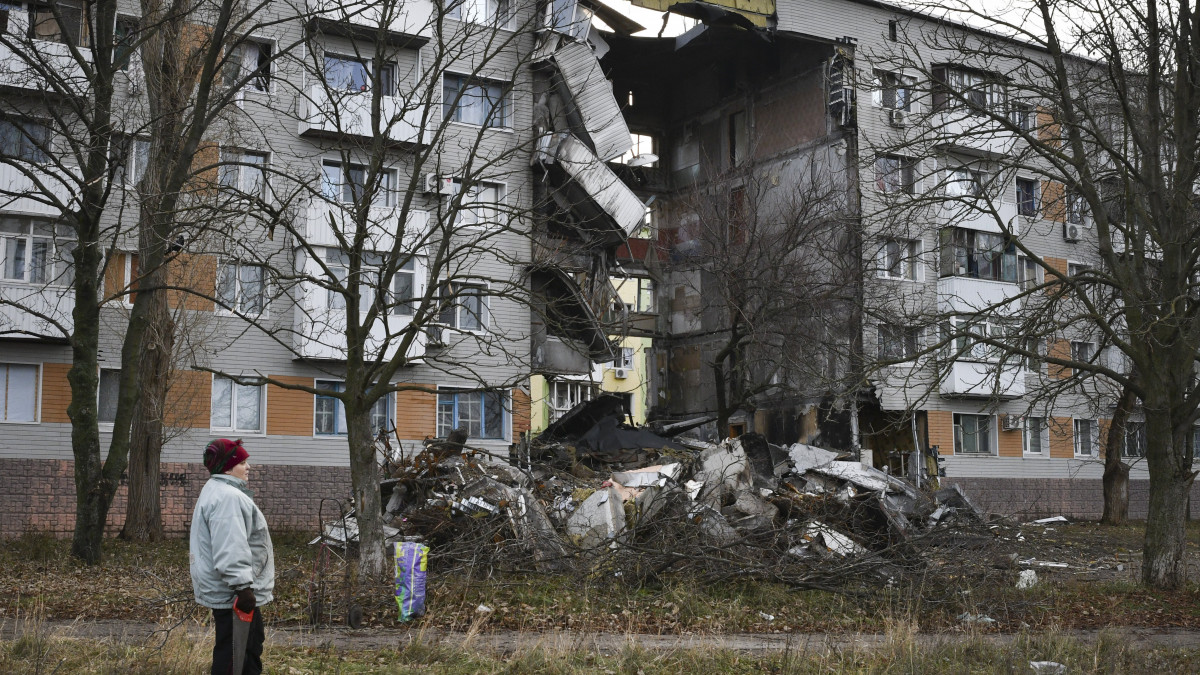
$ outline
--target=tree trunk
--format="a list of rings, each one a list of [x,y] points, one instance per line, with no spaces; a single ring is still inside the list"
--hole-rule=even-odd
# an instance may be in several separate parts
[[[1176,438],[1174,426],[1169,413],[1152,411],[1147,405],[1147,462],[1149,473],[1149,506],[1145,534],[1142,574],[1143,583],[1155,588],[1166,589],[1180,588],[1186,581],[1187,575],[1184,556],[1186,515],[1189,492],[1195,476],[1189,463],[1185,467],[1178,459],[1187,454],[1179,449],[1186,442],[1183,437]]]
[[[1114,411],[1106,440],[1104,469],[1102,481],[1103,489],[1103,513],[1100,523],[1107,525],[1120,525],[1125,523],[1128,517],[1128,494],[1129,466],[1121,460],[1128,417],[1137,397],[1127,386],[1122,392]]]
[[[138,298],[147,303],[148,325],[139,359],[138,380],[139,396],[132,423],[128,472],[129,486],[127,515],[120,537],[135,541],[159,541],[164,537],[160,498],[160,466],[165,424],[164,418],[170,385],[175,327],[161,282],[166,276],[164,267],[160,266],[142,279],[144,284]]]
[[[98,351],[99,314],[95,303],[77,302],[73,310],[74,330],[71,337],[72,365],[67,374],[72,394],[67,413],[72,422],[72,444],[76,493],[76,518],[71,552],[75,556],[93,565],[101,562],[103,528],[111,495],[116,488],[103,481],[99,431],[97,423]],[[98,268],[98,264],[90,264],[82,260],[86,254],[77,254],[76,291],[78,297],[94,297],[98,290],[88,280],[96,278],[84,268]]]
[[[382,576],[386,567],[383,542],[383,521],[380,491],[380,477],[370,422],[370,405],[361,402],[355,403],[347,401],[345,404],[353,495],[359,532],[359,574],[361,580],[374,580]],[[348,377],[347,390],[351,391]]]

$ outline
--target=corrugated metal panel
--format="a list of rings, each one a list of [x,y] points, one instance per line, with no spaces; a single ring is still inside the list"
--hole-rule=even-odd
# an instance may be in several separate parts
[[[558,162],[579,186],[584,189],[595,203],[615,221],[627,238],[640,226],[645,214],[645,206],[641,201],[606,164],[599,160],[583,142],[571,135],[565,135],[557,149],[556,155]]]
[[[596,149],[596,154],[601,160],[606,161],[622,155],[632,147],[631,136],[614,95],[611,83],[605,77],[597,59],[588,45],[577,42],[567,42],[555,52],[553,59],[571,95],[571,101],[584,122],[585,129]]]

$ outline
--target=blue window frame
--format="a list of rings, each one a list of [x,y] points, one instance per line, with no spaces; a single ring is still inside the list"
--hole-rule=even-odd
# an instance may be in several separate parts
[[[340,399],[330,396],[315,396],[314,435],[344,435],[348,432],[344,407]],[[393,427],[395,404],[394,393],[390,393],[377,401],[372,408],[370,416],[371,429],[376,432],[382,429],[389,430]],[[340,392],[344,390],[344,382],[318,380],[314,385],[318,388]]]
[[[437,417],[437,436],[444,438],[453,430],[461,426],[466,427],[469,438],[494,439],[503,439],[507,437],[508,391],[488,392],[466,392],[450,390],[443,390],[438,392]]]

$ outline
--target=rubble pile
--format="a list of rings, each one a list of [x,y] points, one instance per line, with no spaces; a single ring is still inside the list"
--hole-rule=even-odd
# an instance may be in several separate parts
[[[469,561],[488,556],[489,564],[509,562],[513,569],[554,570],[595,563],[600,554],[657,556],[656,568],[665,569],[690,556],[708,559],[731,555],[761,566],[860,560],[870,555],[882,561],[900,556],[915,537],[949,524],[976,525],[984,516],[957,485],[928,493],[908,481],[854,461],[846,454],[801,443],[785,447],[767,443],[760,434],[748,434],[716,444],[683,438],[670,438],[622,423],[619,400],[604,396],[574,408],[539,436],[514,461],[506,462],[467,447],[465,432],[428,444],[422,452],[389,468],[382,486],[388,540],[419,539],[431,546],[433,556]],[[352,517],[346,526],[341,519],[326,526],[325,537],[340,541],[356,534]]]

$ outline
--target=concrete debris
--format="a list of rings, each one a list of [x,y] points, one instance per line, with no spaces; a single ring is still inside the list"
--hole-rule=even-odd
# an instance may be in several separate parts
[[[1037,573],[1033,570],[1026,569],[1019,572],[1018,579],[1016,586],[1017,589],[1024,590],[1034,587],[1038,581]]]
[[[388,541],[419,540],[442,552],[457,542],[511,552],[514,559],[541,569],[557,569],[577,555],[591,556],[654,540],[665,529],[691,538],[706,556],[720,549],[749,545],[774,549],[781,560],[821,562],[875,554],[884,556],[914,540],[920,533],[958,521],[979,525],[985,517],[958,485],[932,492],[919,490],[907,480],[852,460],[837,451],[805,444],[775,445],[756,433],[715,443],[679,436],[671,438],[627,424],[618,397],[603,396],[574,407],[539,436],[512,449],[508,462],[472,447],[464,430],[451,438],[428,441],[421,453],[386,464],[380,487]],[[360,537],[354,512],[322,525],[320,539],[348,545]],[[1019,588],[1037,582],[1032,570],[1021,571]],[[1062,565],[1030,560],[1020,562],[1025,568]]]

